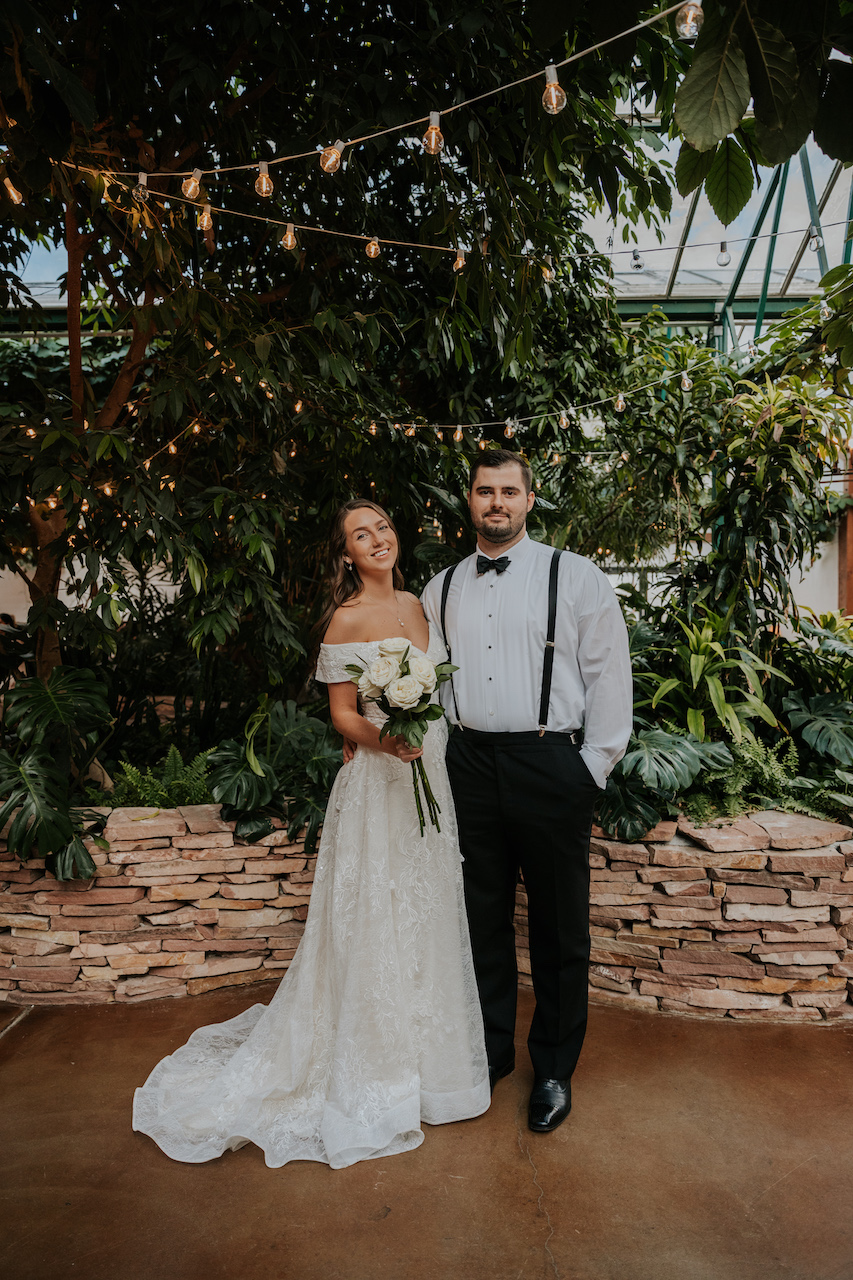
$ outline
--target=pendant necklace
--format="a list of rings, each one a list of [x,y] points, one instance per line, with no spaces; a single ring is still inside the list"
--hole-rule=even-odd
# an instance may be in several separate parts
[[[404,630],[406,629],[406,623],[399,617],[398,610],[399,606],[397,602],[397,594],[395,590],[394,594],[396,609],[393,609],[389,606],[373,601],[368,598],[368,603],[376,604],[380,607],[386,610],[396,617],[399,626]]]

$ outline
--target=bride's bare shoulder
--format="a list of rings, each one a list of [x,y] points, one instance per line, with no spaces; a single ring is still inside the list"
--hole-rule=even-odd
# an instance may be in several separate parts
[[[348,602],[336,609],[323,638],[323,644],[344,644],[354,642],[363,641],[364,622],[362,610],[356,602]]]

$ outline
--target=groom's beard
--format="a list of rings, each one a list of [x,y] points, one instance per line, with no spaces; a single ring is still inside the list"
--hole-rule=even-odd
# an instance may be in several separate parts
[[[477,519],[472,518],[472,522],[477,533],[486,541],[495,545],[501,545],[516,538],[525,526],[527,512],[521,513],[515,519],[505,513],[492,511]],[[489,517],[499,514],[503,517],[500,521]]]

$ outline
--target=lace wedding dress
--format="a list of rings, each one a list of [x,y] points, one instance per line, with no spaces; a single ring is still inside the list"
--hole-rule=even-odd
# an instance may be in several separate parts
[[[252,1141],[262,1149],[269,1168],[298,1159],[322,1161],[334,1168],[415,1148],[424,1140],[420,1122],[438,1124],[478,1116],[489,1107],[490,1095],[481,1017],[468,936],[454,811],[444,761],[447,727],[443,719],[432,724],[425,740],[424,760],[441,812],[441,834],[430,825],[420,837],[409,765],[365,747],[339,772],[330,796],[305,932],[293,961],[268,1007],[258,1003],[230,1021],[196,1030],[185,1046],[159,1063],[134,1099],[133,1128],[150,1136],[172,1159],[199,1164]],[[373,661],[379,642],[322,646],[316,678],[326,683],[347,681],[346,663]],[[440,638],[431,630],[427,656],[438,662],[446,657]],[[377,724],[384,718],[374,703],[365,712]]]

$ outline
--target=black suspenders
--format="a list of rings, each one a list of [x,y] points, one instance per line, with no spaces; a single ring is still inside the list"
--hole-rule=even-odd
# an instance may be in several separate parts
[[[547,634],[545,645],[539,715],[539,735],[543,737],[547,726],[553,670],[556,626],[558,576],[560,551],[553,549],[549,575]],[[446,632],[446,619],[447,601],[454,572],[458,566],[458,562],[447,570],[442,585],[440,608],[440,624],[443,640],[449,656],[453,660]],[[451,688],[457,721],[460,720],[454,685],[451,676]]]

